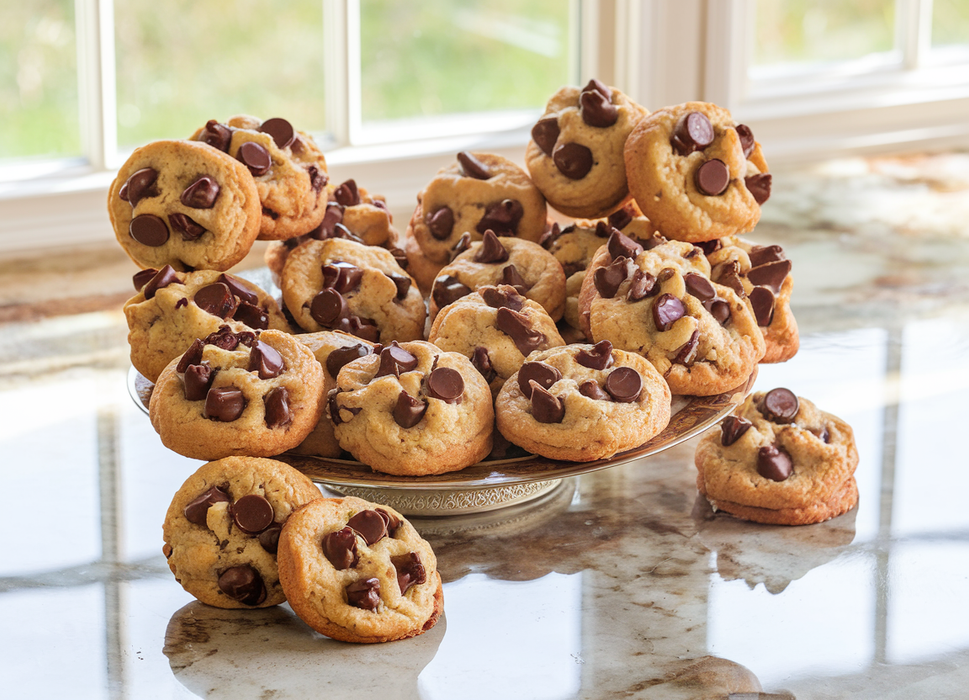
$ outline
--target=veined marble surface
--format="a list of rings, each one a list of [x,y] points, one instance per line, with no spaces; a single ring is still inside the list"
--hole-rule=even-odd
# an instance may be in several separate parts
[[[161,553],[161,520],[175,490],[200,463],[167,452],[125,390],[126,328],[120,308],[134,270],[109,252],[0,268],[0,469],[8,496],[0,520],[0,641],[4,698],[404,698],[437,699],[698,698],[963,698],[969,687],[969,468],[962,434],[969,377],[969,156],[949,154],[902,159],[849,160],[775,175],[774,194],[752,239],[783,245],[796,275],[793,307],[801,328],[802,350],[786,364],[761,366],[756,390],[785,386],[853,424],[860,452],[858,509],[823,524],[794,528],[753,525],[714,512],[696,495],[693,440],[643,461],[573,478],[533,503],[476,516],[414,519],[437,553],[445,585],[445,615],[433,630],[412,640],[358,647],[334,642],[310,630],[287,608],[226,612],[197,603],[175,582]]]

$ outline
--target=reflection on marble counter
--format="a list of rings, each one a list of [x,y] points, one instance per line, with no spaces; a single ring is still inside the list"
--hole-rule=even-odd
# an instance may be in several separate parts
[[[756,389],[786,386],[853,425],[860,453],[858,509],[823,524],[794,528],[753,525],[713,512],[697,494],[692,461],[696,438],[645,460],[563,481],[557,489],[533,503],[479,515],[414,520],[436,550],[445,584],[445,615],[432,631],[414,639],[374,647],[339,644],[312,632],[285,605],[271,610],[223,611],[198,604],[175,582],[160,551],[162,518],[174,491],[199,464],[164,450],[144,416],[126,394],[126,327],[113,298],[75,313],[0,325],[0,466],[9,494],[0,523],[0,643],[5,697],[152,698],[545,698],[886,698],[965,698],[969,672],[969,513],[963,504],[969,483],[960,428],[969,376],[969,158],[948,155],[941,159],[849,161],[776,176],[775,193],[753,238],[783,245],[795,268],[794,308],[802,330],[802,350],[788,363],[760,367]],[[113,277],[104,289],[121,288]]]

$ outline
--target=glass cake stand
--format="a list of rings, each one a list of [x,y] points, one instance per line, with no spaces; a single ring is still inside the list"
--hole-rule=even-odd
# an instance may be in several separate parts
[[[562,489],[569,478],[647,458],[673,447],[701,433],[731,413],[751,392],[757,374],[756,369],[744,384],[726,393],[707,397],[673,396],[671,422],[662,432],[639,447],[617,454],[610,458],[586,462],[571,462],[551,459],[523,452],[512,445],[504,458],[490,458],[459,471],[445,474],[418,477],[390,475],[372,471],[369,466],[351,459],[323,458],[286,453],[273,457],[295,467],[317,483],[337,493],[388,505],[405,515],[428,517],[475,514],[554,498],[554,492]],[[130,367],[127,382],[129,395],[146,414],[153,385],[134,369]]]

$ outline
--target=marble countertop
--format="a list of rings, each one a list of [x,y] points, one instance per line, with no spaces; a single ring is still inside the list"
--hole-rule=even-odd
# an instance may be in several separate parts
[[[774,194],[752,239],[784,246],[796,276],[793,307],[801,329],[801,351],[786,364],[760,366],[756,390],[784,386],[852,424],[858,441],[860,504],[853,512],[822,524],[793,528],[753,525],[716,513],[697,495],[693,459],[697,438],[638,462],[567,479],[537,500],[487,513],[413,520],[439,555],[446,609],[437,627],[414,640],[359,647],[333,642],[308,629],[287,606],[255,611],[224,611],[196,603],[174,580],[161,553],[161,520],[175,491],[200,463],[166,451],[126,389],[127,331],[119,306],[130,293],[131,265],[111,250],[0,264],[0,466],[8,497],[0,515],[0,682],[5,697],[70,698],[479,698],[954,698],[966,696],[969,679],[969,469],[962,433],[969,377],[969,155],[949,154],[898,159],[853,159],[775,174]]]

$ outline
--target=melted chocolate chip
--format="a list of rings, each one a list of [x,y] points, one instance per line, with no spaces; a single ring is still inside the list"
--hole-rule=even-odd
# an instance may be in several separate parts
[[[263,531],[272,524],[275,516],[273,507],[266,498],[259,494],[249,494],[242,497],[230,506],[230,513],[236,526],[246,534],[255,535]]]
[[[627,301],[634,302],[650,297],[654,296],[660,292],[660,286],[656,282],[656,278],[651,274],[636,268],[627,295]]]
[[[477,346],[474,350],[471,359],[472,364],[475,368],[489,384],[495,379],[496,375],[488,353],[487,349],[481,346]]]
[[[262,341],[257,341],[256,345],[251,349],[247,371],[258,373],[259,378],[264,380],[274,378],[283,372],[284,368],[284,362],[282,357],[276,349]]]
[[[610,95],[606,95],[596,89],[590,90],[582,90],[579,97],[580,111],[584,124],[598,128],[605,128],[614,125],[618,119],[618,107],[611,102]]]
[[[322,539],[321,545],[324,555],[336,570],[343,570],[355,567],[359,560],[355,531],[349,527],[345,527],[340,530],[328,533]]]
[[[239,304],[233,315],[233,319],[242,323],[251,328],[261,330],[268,329],[270,320],[269,315],[264,309],[244,301]]]
[[[603,389],[618,403],[629,403],[638,400],[643,388],[643,380],[639,373],[631,367],[618,367],[608,374]]]
[[[592,380],[588,380],[579,385],[578,390],[582,395],[594,400],[604,400],[611,401],[612,397],[600,387],[596,381]]]
[[[195,339],[186,352],[184,352],[175,368],[178,373],[184,374],[189,366],[198,364],[202,362],[202,358],[205,342],[200,339]]]
[[[221,274],[217,281],[227,286],[233,294],[249,304],[258,304],[259,300],[258,295],[247,287],[242,281],[235,277],[227,274]]]
[[[208,313],[225,319],[235,310],[237,303],[236,299],[227,285],[217,282],[201,288],[197,290],[193,298],[194,303],[202,310]]]
[[[572,142],[561,145],[553,151],[552,158],[558,170],[566,177],[573,180],[579,180],[585,177],[590,171],[594,163],[594,159],[591,151],[588,147]]]
[[[513,287],[518,294],[525,295],[530,287],[518,272],[514,264],[508,264],[502,269],[502,273],[498,283],[502,285],[507,285]]]
[[[272,165],[272,160],[268,150],[260,144],[252,141],[247,141],[240,146],[237,155],[238,160],[244,164],[255,177],[258,177],[268,173]]]
[[[784,281],[790,272],[792,265],[791,261],[786,259],[766,263],[752,268],[747,273],[748,279],[753,285],[767,287],[776,294],[779,292]]]
[[[395,285],[396,289],[395,299],[399,301],[405,299],[412,285],[412,280],[409,276],[391,273],[386,274]]]
[[[450,207],[445,206],[429,213],[425,217],[425,222],[432,237],[438,240],[444,240],[450,237],[455,221],[454,214]]]
[[[273,429],[287,425],[291,423],[292,417],[289,405],[289,396],[287,388],[279,386],[272,389],[264,396],[265,422],[267,428]]]
[[[310,316],[324,327],[334,327],[340,319],[345,318],[349,312],[346,301],[340,293],[331,288],[325,288],[313,298],[310,307]]]
[[[474,155],[468,152],[458,152],[457,157],[462,175],[466,177],[482,180],[486,180],[491,178],[493,174],[488,166]]]
[[[405,429],[412,428],[420,422],[426,412],[428,404],[423,401],[410,396],[406,391],[401,391],[399,395],[393,411],[393,415],[396,423]]]
[[[267,595],[264,583],[258,572],[252,567],[247,564],[226,569],[218,578],[218,587],[227,596],[244,604],[252,606],[258,605],[264,601]]]
[[[490,229],[500,236],[514,236],[521,220],[524,215],[524,207],[518,200],[507,198],[498,202],[487,205],[483,216],[476,226],[476,231],[482,234]]]
[[[358,188],[355,180],[349,179],[336,188],[333,195],[335,201],[344,206],[354,206],[359,205],[361,201]]]
[[[399,377],[402,372],[414,371],[418,364],[418,358],[408,351],[400,347],[396,341],[392,341],[391,345],[382,349],[380,353],[380,361],[378,370],[374,378],[391,375]]]
[[[353,264],[341,261],[334,261],[322,266],[323,279],[322,288],[333,288],[341,294],[345,295],[358,289],[363,277],[363,270]]]
[[[652,310],[653,319],[656,327],[659,331],[666,331],[670,329],[674,323],[685,315],[685,308],[683,304],[679,299],[668,293],[664,293],[657,298],[653,305]]]
[[[168,215],[169,225],[180,234],[183,240],[188,242],[197,240],[205,233],[206,229],[192,218],[181,212],[175,212]]]
[[[607,244],[607,249],[614,260],[623,257],[634,261],[638,255],[643,252],[643,246],[638,243],[628,236],[615,229],[609,233]]]
[[[561,399],[553,395],[543,388],[536,382],[530,383],[531,393],[530,399],[532,416],[537,422],[547,424],[560,423],[564,419],[565,411],[565,404]]]
[[[132,282],[136,292],[140,292],[153,277],[158,274],[159,270],[152,268],[145,268],[135,273],[132,277]],[[165,266],[171,269],[170,265]],[[146,299],[151,297],[146,296]]]
[[[236,387],[230,385],[225,387],[211,388],[206,395],[203,416],[210,419],[222,422],[231,422],[238,419],[244,411],[246,403],[245,398],[241,390]]]
[[[755,317],[757,323],[759,327],[765,327],[769,326],[773,319],[775,304],[775,295],[766,287],[754,287],[751,291],[749,298]]]
[[[184,397],[187,401],[199,401],[205,399],[215,377],[216,372],[209,365],[197,364],[191,364],[186,369],[183,375]]]
[[[711,300],[707,300],[702,302],[703,307],[709,312],[720,325],[725,325],[727,321],[731,318],[731,311],[730,304],[722,299],[716,298]]]
[[[218,183],[211,176],[201,176],[189,185],[182,193],[180,197],[180,202],[187,207],[203,209],[208,209],[213,207],[221,189]]]
[[[432,297],[439,309],[444,307],[473,292],[469,287],[460,282],[457,278],[447,275],[436,279],[432,289]]]
[[[463,395],[465,386],[463,378],[457,370],[445,367],[436,367],[426,378],[426,390],[429,397],[442,400],[448,403],[454,403],[459,401]]]
[[[391,557],[391,562],[396,571],[397,580],[401,595],[404,595],[411,586],[421,584],[426,581],[426,571],[420,560],[418,553],[414,552]]]
[[[671,144],[675,152],[681,156],[686,156],[695,151],[704,149],[713,143],[714,137],[714,128],[708,117],[701,112],[693,111],[681,117],[675,125],[671,139]]]
[[[348,520],[347,527],[351,528],[361,536],[367,544],[371,546],[387,536],[387,522],[381,514],[374,510],[364,510],[357,513]]]
[[[758,205],[763,205],[769,198],[771,193],[772,179],[772,175],[768,173],[762,173],[746,177],[744,181],[746,187],[754,198]]]
[[[746,294],[740,275],[739,263],[735,260],[728,263],[715,267],[714,281],[733,290],[741,299],[745,298]]]
[[[738,124],[735,128],[739,137],[741,146],[743,150],[743,154],[745,158],[749,158],[755,147],[756,142],[751,129],[746,124]]]
[[[382,508],[375,508],[376,512],[385,520],[388,536],[393,537],[397,530],[401,524],[401,520],[394,514]]]
[[[623,229],[631,223],[634,217],[634,213],[628,205],[613,212],[607,217],[609,225],[617,229]]]
[[[495,264],[507,261],[509,257],[508,252],[501,243],[498,238],[492,230],[489,229],[484,232],[481,243],[476,253],[473,257],[474,262],[489,264]]]
[[[499,286],[485,286],[478,289],[479,294],[488,306],[495,308],[507,307],[515,311],[519,311],[525,306],[525,298],[517,292],[513,286],[507,285]]]
[[[134,207],[142,199],[146,197],[153,197],[158,195],[158,191],[155,185],[158,173],[152,168],[144,168],[133,173],[123,185],[119,191],[119,196],[122,200],[127,201]]]
[[[330,352],[327,357],[325,363],[326,369],[330,376],[336,378],[341,368],[353,360],[369,355],[371,351],[369,347],[360,343],[349,346],[337,348]]]
[[[258,128],[258,131],[269,134],[279,149],[285,149],[293,143],[296,137],[295,131],[290,122],[282,118],[270,118],[262,123]]]
[[[531,131],[531,136],[535,143],[546,155],[551,156],[556,142],[560,133],[560,129],[556,117],[547,117],[539,120],[533,127]]]
[[[687,342],[685,343],[676,350],[672,362],[687,366],[691,366],[694,363],[698,349],[699,331],[697,328],[693,332]]]
[[[533,382],[546,389],[562,378],[561,372],[556,368],[543,362],[534,361],[524,363],[518,373],[518,384],[521,392],[526,399],[531,397]]]
[[[716,296],[716,292],[711,282],[703,275],[696,273],[687,273],[684,277],[685,286],[688,293],[702,301],[713,300]]]
[[[273,523],[256,536],[260,544],[265,551],[271,554],[276,554],[278,549],[278,542],[282,527],[280,523]]]
[[[228,152],[232,136],[232,130],[228,127],[214,120],[209,120],[199,135],[198,140],[214,147],[223,152]]]
[[[758,267],[767,263],[774,262],[786,259],[782,247],[776,244],[767,246],[755,246],[749,251],[748,256],[750,261],[751,267]]]
[[[510,337],[521,354],[526,357],[546,340],[546,336],[531,326],[531,322],[528,317],[507,307],[501,307],[497,309],[495,326]]]
[[[597,291],[602,298],[609,299],[615,297],[621,284],[626,280],[628,273],[627,258],[621,257],[615,259],[610,265],[596,269],[593,278],[594,285]]]
[[[239,337],[230,330],[229,326],[221,326],[217,331],[210,334],[204,340],[204,344],[210,344],[225,350],[233,350],[239,345],[240,341]]]
[[[188,503],[183,510],[184,515],[189,522],[206,527],[207,525],[207,513],[209,508],[216,503],[221,502],[228,502],[231,500],[227,492],[218,486],[213,486]]]
[[[797,396],[791,391],[785,388],[775,388],[764,395],[760,408],[766,419],[779,424],[788,424],[794,421],[799,411],[799,401]]]
[[[721,422],[721,445],[726,447],[731,445],[737,441],[753,424],[746,419],[736,416],[730,415]]]
[[[696,246],[701,248],[705,256],[708,256],[721,249],[723,246],[721,239],[714,239],[695,243]]]
[[[158,290],[174,283],[180,283],[181,281],[171,265],[166,265],[158,271],[150,270],[144,270],[135,275],[135,284],[136,288],[141,289],[138,285],[138,275],[142,275],[149,272],[155,273],[149,277],[147,281],[142,283],[145,300],[153,298]]]
[[[612,343],[608,340],[602,340],[597,343],[590,349],[583,348],[576,353],[575,357],[575,361],[579,364],[585,367],[596,370],[604,370],[609,368],[613,363],[613,359],[612,355],[613,347]]]
[[[772,445],[767,446],[763,446],[759,449],[757,459],[757,470],[760,475],[770,480],[779,482],[785,480],[790,477],[793,472],[793,464],[790,456],[787,452]]]
[[[158,247],[164,244],[169,239],[169,230],[164,220],[157,216],[150,214],[142,214],[133,218],[129,225],[129,234],[136,241],[144,245],[151,247]]]
[[[357,316],[350,316],[340,321],[338,328],[350,334],[371,342],[378,342],[380,335],[380,330],[374,321],[367,319],[363,319]]]
[[[376,611],[380,602],[380,597],[379,592],[380,588],[379,579],[375,578],[371,578],[350,583],[345,589],[348,604],[369,611]]]
[[[470,249],[472,241],[470,232],[464,232],[461,236],[456,244],[450,249],[450,261],[452,261],[465,251]]]
[[[729,184],[730,178],[729,170],[724,162],[718,159],[711,159],[700,165],[695,172],[694,182],[699,192],[707,196],[718,196],[725,192]]]

